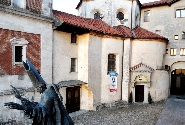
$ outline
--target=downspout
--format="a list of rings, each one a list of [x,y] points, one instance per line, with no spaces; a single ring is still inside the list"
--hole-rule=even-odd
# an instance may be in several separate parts
[[[124,40],[126,39],[123,39],[122,52],[122,71],[121,78],[122,76],[121,83],[121,101],[122,99],[122,90],[123,84],[122,86],[123,82],[123,65],[124,53]]]
[[[131,7],[131,31],[132,29],[132,16],[133,4],[133,0],[132,0]]]

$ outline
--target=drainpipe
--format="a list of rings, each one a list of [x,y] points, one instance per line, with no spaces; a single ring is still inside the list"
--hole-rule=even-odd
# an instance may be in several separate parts
[[[133,4],[133,0],[132,0],[131,7],[131,31],[132,29],[132,16]]]
[[[126,39],[123,39],[122,52],[122,68],[121,81],[121,101],[122,99],[122,90],[123,84],[122,86],[123,82],[123,65],[124,53],[124,40]]]

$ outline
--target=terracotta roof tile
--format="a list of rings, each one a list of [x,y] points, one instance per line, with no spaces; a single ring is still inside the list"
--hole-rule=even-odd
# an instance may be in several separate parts
[[[0,4],[8,6],[12,5],[11,4],[11,0],[0,0]]]
[[[132,34],[134,38],[139,38],[154,39],[164,39],[168,40],[168,39],[155,33],[149,31],[138,26],[132,30]]]
[[[37,13],[41,13],[42,8],[41,10],[42,6],[42,0],[26,0],[26,9],[30,10],[32,12]]]
[[[114,26],[113,28],[115,29],[122,34],[124,34],[126,38],[127,37],[132,37],[132,34],[131,29],[122,25],[118,26]]]
[[[57,11],[58,10],[53,10],[53,13],[55,17],[56,17],[63,22],[64,22],[71,25],[86,29],[99,32],[106,34],[114,35],[118,35],[123,36],[124,34],[118,31],[112,27],[101,20],[99,19],[83,18],[79,16],[77,16],[63,12]]]
[[[170,5],[180,0],[159,0],[161,1],[156,1],[142,4],[142,8],[147,7],[157,6],[166,5]]]
[[[151,67],[147,65],[142,63],[141,61],[140,63],[130,68],[131,72],[132,71],[142,66],[144,66],[151,70],[152,71],[153,71],[155,70]]]

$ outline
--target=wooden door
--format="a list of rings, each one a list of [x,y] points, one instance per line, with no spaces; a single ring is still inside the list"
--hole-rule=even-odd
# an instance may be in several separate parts
[[[66,88],[66,109],[68,112],[69,113],[74,112],[80,110],[80,87],[78,86],[74,87],[70,87]]]
[[[135,102],[143,102],[144,100],[144,85],[136,85],[135,90]]]

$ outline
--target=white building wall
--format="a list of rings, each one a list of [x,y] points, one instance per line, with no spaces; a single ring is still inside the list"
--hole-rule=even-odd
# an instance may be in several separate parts
[[[132,10],[133,12],[133,27],[135,27],[135,14],[139,12],[136,1],[134,0],[132,5],[132,1],[128,0],[95,0],[91,1],[84,2],[86,1],[84,1],[78,11],[78,15],[82,17],[89,18],[94,18],[94,13],[98,12],[104,16],[102,20],[108,24],[112,26],[123,25],[128,26],[126,27],[131,27],[131,7],[133,6]],[[116,18],[117,14],[120,11],[124,13],[124,18],[127,19],[129,20],[123,24]]]
[[[146,40],[142,39],[136,39],[132,41],[132,45],[131,58],[131,67],[136,65],[140,63],[141,61],[144,65],[145,64],[153,68],[154,69],[158,68],[156,67],[159,66],[163,66],[163,55],[165,54],[166,50],[166,43],[162,42],[162,41],[160,42],[156,40],[151,40],[151,39]]]
[[[102,38],[102,52],[101,59],[102,57],[101,68],[101,89],[101,102],[105,103],[112,102],[116,101],[121,100],[121,91],[122,87],[121,83],[122,77],[122,64],[123,46],[123,41],[122,39],[108,38]],[[108,55],[110,54],[115,54],[116,56],[116,73],[118,74],[117,77],[117,91],[116,95],[110,95],[110,75],[106,73],[108,73],[107,67],[108,69]]]
[[[171,66],[174,62],[181,61],[185,61],[185,59],[181,56],[180,55],[180,48],[185,48],[185,43],[184,45],[185,39],[182,39],[182,31],[185,31],[184,27],[185,23],[185,19],[183,18],[175,18],[176,14],[176,9],[183,9],[185,4],[185,0],[181,0],[174,3],[170,6],[162,6],[158,7],[146,8],[141,10],[141,27],[165,37],[169,39],[169,43],[167,47],[168,51],[168,53],[164,58],[165,60],[164,65],[168,65]],[[144,22],[144,11],[147,11],[145,10],[150,10],[150,22]],[[176,56],[170,56],[170,48],[175,48],[177,49]],[[179,39],[178,40],[174,40],[174,35],[178,35],[179,37]]]
[[[78,72],[70,72],[71,64],[71,58],[77,58],[77,64],[78,62],[78,42],[75,44],[71,43],[71,35],[72,34],[59,31],[54,30],[54,36],[53,55],[53,81],[56,85],[57,84],[61,81],[73,80],[77,80],[78,78]]]

